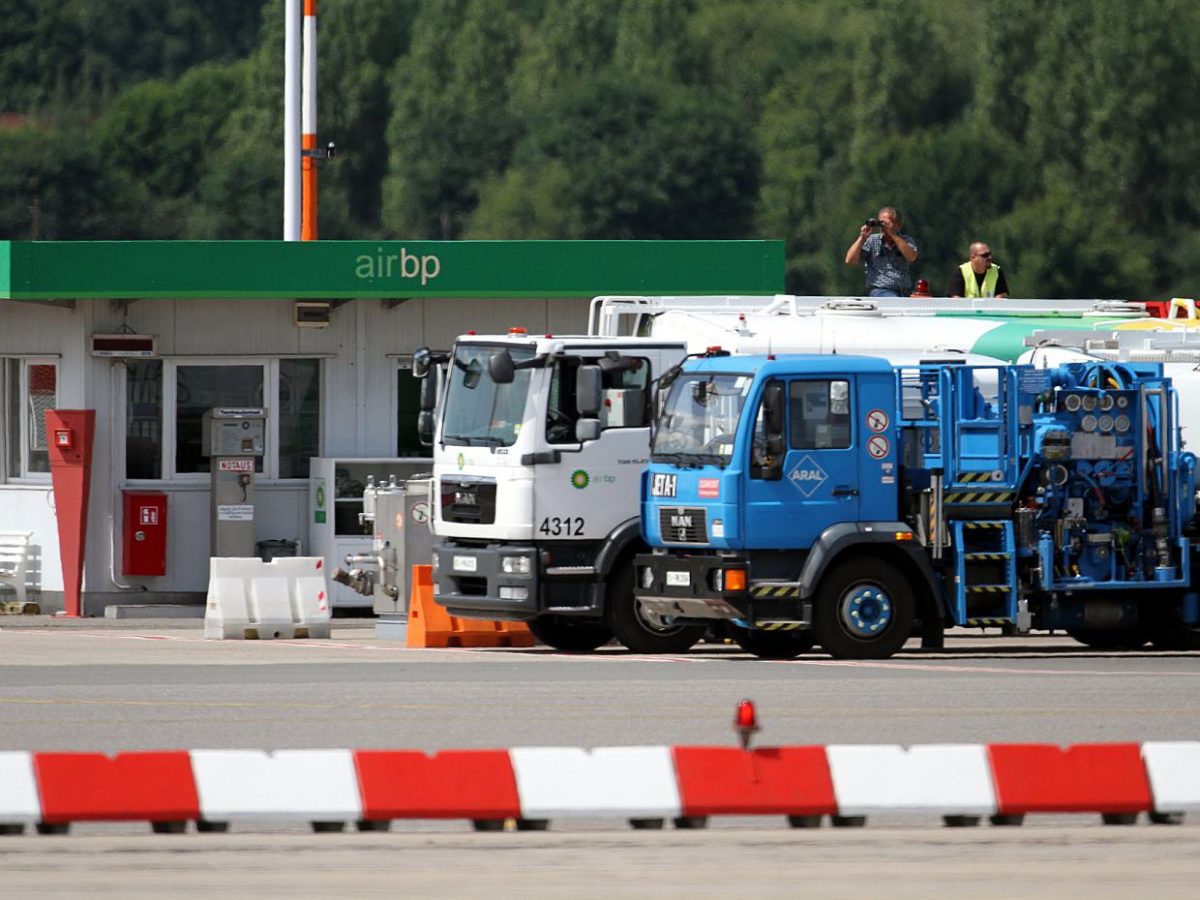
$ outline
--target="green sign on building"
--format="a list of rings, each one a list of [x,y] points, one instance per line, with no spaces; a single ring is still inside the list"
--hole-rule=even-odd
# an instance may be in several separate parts
[[[601,294],[775,294],[784,288],[785,254],[784,241],[325,241],[303,242],[261,241],[143,241],[135,242],[0,242],[0,299],[148,298],[247,298],[326,299],[452,297],[586,297]]]

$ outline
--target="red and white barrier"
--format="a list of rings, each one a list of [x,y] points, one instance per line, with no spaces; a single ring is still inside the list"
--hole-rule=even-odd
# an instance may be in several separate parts
[[[876,813],[931,813],[962,822],[990,814],[1011,822],[1028,813],[1097,813],[1116,823],[1148,811],[1156,822],[1177,821],[1187,812],[1200,810],[1200,741],[1057,746],[1048,744],[795,746],[749,750],[715,747],[516,748],[509,750],[452,750],[431,754],[409,750],[256,750],[131,751],[118,754],[0,751],[0,832],[13,833],[32,823],[48,830],[79,821],[146,820],[158,826],[245,820],[378,823],[393,819],[459,818],[490,823],[588,817],[645,820],[733,815],[785,815],[797,820],[830,815],[848,820]]]

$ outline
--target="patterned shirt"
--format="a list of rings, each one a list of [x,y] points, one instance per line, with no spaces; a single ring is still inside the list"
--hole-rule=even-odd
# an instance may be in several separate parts
[[[893,243],[884,243],[882,234],[877,232],[869,235],[864,242],[861,251],[866,278],[866,287],[868,292],[874,289],[893,290],[906,295],[911,289],[912,284],[908,262]],[[914,240],[908,234],[900,233],[900,237],[910,245],[915,252],[918,248]]]

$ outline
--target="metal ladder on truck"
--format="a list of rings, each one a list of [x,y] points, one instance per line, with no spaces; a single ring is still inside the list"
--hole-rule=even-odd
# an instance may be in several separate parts
[[[972,368],[947,366],[939,372],[941,407],[939,425],[943,472],[940,513],[949,527],[953,551],[954,619],[959,626],[999,626],[1017,623],[1019,600],[1013,512],[1020,470],[1017,372],[1001,367]],[[981,372],[996,372],[995,395],[987,397],[976,379]]]

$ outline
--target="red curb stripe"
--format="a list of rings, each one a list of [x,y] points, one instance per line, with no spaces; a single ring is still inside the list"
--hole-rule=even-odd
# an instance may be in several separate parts
[[[362,801],[364,819],[446,818],[499,819],[520,816],[520,804],[515,777],[507,750],[470,750],[444,751],[431,755],[418,751],[386,750],[356,750],[354,756]]]
[[[42,820],[48,823],[94,820],[126,820],[177,821],[199,818],[199,802],[188,751],[121,752],[112,757],[99,753],[38,752],[32,755],[42,806]]]
[[[1141,756],[1140,745],[1136,743],[1074,745],[1066,748],[1043,744],[999,744],[988,747],[1000,814],[1021,814],[1029,812],[1075,812],[1136,813],[1150,810],[1152,806],[1150,787]]]
[[[836,814],[838,810],[824,746],[797,746],[776,748],[764,748],[748,752],[732,748],[676,747],[672,750],[684,816],[767,814],[806,815]]]

